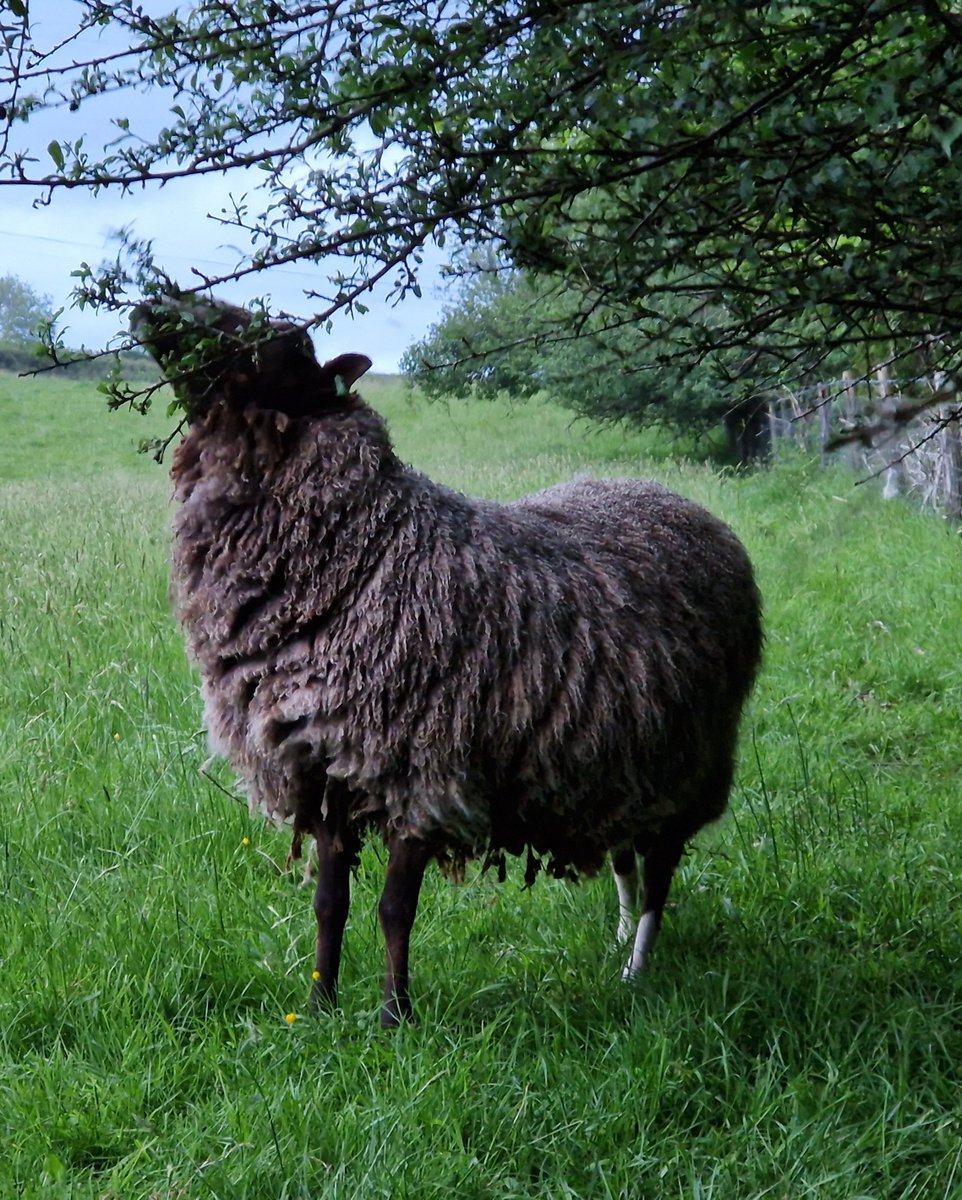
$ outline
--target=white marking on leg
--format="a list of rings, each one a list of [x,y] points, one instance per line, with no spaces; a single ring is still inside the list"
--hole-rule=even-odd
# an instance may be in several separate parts
[[[658,934],[658,922],[655,912],[647,911],[642,914],[638,924],[634,942],[630,958],[623,972],[623,980],[629,981],[644,970],[647,961]]]
[[[635,915],[638,892],[638,878],[637,869],[633,868],[630,872],[623,875],[616,872],[613,867],[613,872],[618,894],[619,919],[616,937],[618,944],[623,944],[628,942],[635,927]]]

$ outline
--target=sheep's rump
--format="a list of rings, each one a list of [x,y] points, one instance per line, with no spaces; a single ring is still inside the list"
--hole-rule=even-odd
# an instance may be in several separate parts
[[[340,780],[351,804],[341,820],[425,839],[441,860],[530,851],[559,875],[595,871],[609,848],[633,840],[641,848],[670,820],[687,835],[720,814],[727,800],[739,711],[752,683],[761,651],[759,601],[746,553],[731,531],[704,510],[654,484],[630,480],[572,482],[505,505],[469,500],[401,467],[374,437],[370,453],[340,437],[353,482],[331,467],[332,444],[282,451],[270,487],[242,484],[241,449],[217,446],[231,479],[211,468],[216,451],[192,433],[174,470],[183,505],[176,520],[175,567],[180,612],[203,673],[206,714],[212,742],[245,776],[253,804],[308,831],[325,815],[325,780]]]

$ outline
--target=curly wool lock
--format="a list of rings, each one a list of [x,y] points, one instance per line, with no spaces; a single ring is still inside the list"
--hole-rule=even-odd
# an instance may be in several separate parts
[[[349,390],[370,361],[349,354],[321,367],[300,332],[279,324],[256,350],[243,342],[250,315],[221,304],[193,313],[187,332],[160,324],[184,304],[172,301],[164,310],[140,309],[145,340],[169,372],[204,328],[228,346],[218,367],[180,385],[190,394],[192,425],[173,462],[177,512],[173,561],[178,613],[201,671],[210,741],[245,776],[253,803],[320,840],[319,922],[331,856],[354,858],[365,829],[376,829],[399,855],[419,858],[413,872],[398,868],[400,894],[416,893],[426,860],[461,866],[466,859],[526,853],[558,876],[592,873],[615,853],[624,926],[635,852],[667,865],[668,881],[686,840],[727,805],[740,712],[755,677],[761,650],[760,605],[748,557],[732,531],[702,508],[652,483],[629,479],[570,482],[505,505],[465,497],[425,478],[398,460],[382,419]],[[387,984],[385,1020],[407,1011],[406,979]],[[645,959],[665,900],[646,895],[645,911],[658,910],[634,969]],[[336,972],[323,963],[319,937],[320,994],[332,996]],[[386,925],[389,976],[400,954]]]

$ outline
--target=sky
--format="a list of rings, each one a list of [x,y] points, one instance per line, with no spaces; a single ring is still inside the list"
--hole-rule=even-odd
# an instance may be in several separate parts
[[[0,185],[0,275],[14,274],[64,311],[58,322],[68,346],[99,349],[124,333],[118,315],[71,308],[72,273],[85,261],[93,267],[116,256],[115,230],[129,226],[137,238],[152,240],[156,262],[174,279],[189,286],[192,266],[209,275],[231,271],[241,256],[231,230],[218,225],[209,216],[225,206],[229,192],[242,193],[247,183],[234,172],[228,179],[212,176],[125,194],[105,190],[96,197],[80,189],[56,192],[45,206],[40,196],[21,187]],[[373,360],[375,371],[395,372],[401,354],[438,319],[444,295],[439,278],[440,258],[426,257],[421,299],[410,295],[397,305],[386,301],[386,286],[365,301],[369,310],[363,317],[335,316],[332,331],[314,335],[322,359],[350,351],[365,353]],[[271,309],[307,318],[320,302],[305,299],[306,290],[326,291],[323,269],[306,263],[268,272],[217,291],[225,299],[242,304],[253,296],[268,296]],[[92,102],[73,114],[62,110],[33,119],[27,129],[30,151],[43,161],[51,138],[72,141],[82,135],[91,147],[112,136],[108,116]],[[43,43],[72,28],[80,7],[75,0],[33,0],[30,10],[35,39]],[[125,113],[136,128],[135,111],[156,120],[157,98],[129,96]],[[112,50],[109,31],[97,49]],[[251,188],[260,173],[251,172]]]
[[[153,240],[156,260],[176,280],[189,285],[191,266],[209,274],[231,269],[239,257],[230,250],[230,232],[212,223],[207,214],[220,208],[224,192],[208,179],[165,190],[152,189],[124,196],[104,193],[96,197],[77,191],[56,193],[48,207],[35,207],[23,189],[0,186],[0,275],[13,274],[53,301],[54,308],[66,307],[58,322],[68,346],[98,349],[120,331],[117,314],[70,308],[71,275],[84,261],[93,266],[116,255],[117,246],[111,235],[121,226],[132,226],[136,235]],[[365,302],[369,309],[364,317],[335,316],[332,332],[315,334],[319,352],[325,359],[347,351],[365,352],[373,361],[376,372],[396,372],[399,356],[438,319],[442,297],[440,282],[423,284],[423,299],[409,296],[393,307],[377,295]],[[240,284],[228,285],[217,294],[240,304],[261,293],[270,297],[271,308],[307,317],[313,310],[303,291],[325,284],[322,271],[307,264],[271,271]]]

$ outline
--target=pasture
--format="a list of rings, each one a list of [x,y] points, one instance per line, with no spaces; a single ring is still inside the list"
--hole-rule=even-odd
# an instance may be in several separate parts
[[[962,734],[962,539],[942,522],[799,459],[750,476],[671,458],[663,438],[592,427],[553,407],[413,403],[393,380],[362,381],[360,391],[389,415],[402,457],[455,488],[504,499],[578,473],[651,475],[706,504],[733,525],[753,555],[766,605],[767,661],[746,719],[731,814],[698,838],[677,875],[651,973],[631,987],[621,984],[614,889],[608,876],[573,887],[543,879],[526,892],[517,868],[504,885],[473,872],[460,887],[429,874],[414,935],[413,994],[421,1024],[385,1034],[376,1025],[382,949],[375,912],[383,855],[368,846],[356,881],[337,1014],[314,1018],[306,1008],[314,941],[310,893],[285,863],[289,839],[249,815],[222,763],[205,774],[198,688],[167,606],[167,472],[133,450],[138,439],[165,431],[163,415],[108,414],[91,383],[0,378],[0,1196],[49,1200],[270,1200],[578,1197],[698,1200],[955,1200],[962,1195]]]

